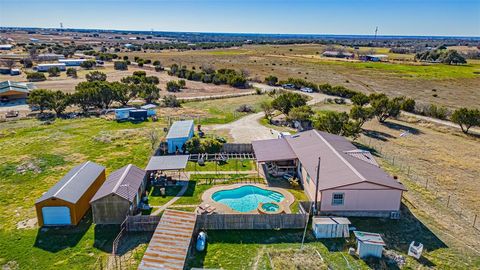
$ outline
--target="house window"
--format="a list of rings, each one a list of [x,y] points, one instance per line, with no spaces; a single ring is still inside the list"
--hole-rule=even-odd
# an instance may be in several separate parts
[[[306,180],[308,184],[310,181],[310,176],[307,172],[307,175]]]
[[[344,203],[344,193],[334,193],[332,196],[332,205],[343,205]]]

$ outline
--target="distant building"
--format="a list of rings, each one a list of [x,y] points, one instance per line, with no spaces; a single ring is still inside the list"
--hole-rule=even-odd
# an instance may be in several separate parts
[[[60,54],[48,53],[44,54],[39,54],[37,57],[38,60],[41,61],[56,61],[60,59],[64,59],[65,58],[64,55]]]
[[[322,53],[322,56],[326,57],[337,58],[345,58],[350,59],[354,58],[354,54],[349,52],[331,51],[324,51],[326,52]]]
[[[36,88],[35,87],[32,83],[26,83],[7,81],[2,81],[4,82],[0,82],[0,100],[3,101],[9,101],[21,99],[26,99],[31,91]]]
[[[16,68],[10,70],[10,75],[14,76],[18,75],[22,74],[21,73],[20,69],[14,69]]]
[[[178,151],[182,152],[182,149],[184,145],[189,139],[193,137],[194,133],[194,124],[193,120],[187,120],[183,121],[178,121],[174,122],[169,131],[166,137],[166,139],[168,146],[168,153],[175,153]]]
[[[67,66],[79,66],[84,62],[89,60],[87,59],[61,59],[57,62],[65,64]]]
[[[0,50],[11,50],[14,46],[10,44],[1,44],[0,46]]]
[[[55,63],[51,64],[40,64],[35,67],[34,66],[34,70],[38,71],[39,72],[47,72],[50,68],[57,67],[58,67],[60,71],[65,71],[66,69],[66,65],[63,63]]]
[[[387,61],[388,59],[388,55],[378,54],[374,54],[372,55],[367,55],[360,57],[361,60],[375,62]]]

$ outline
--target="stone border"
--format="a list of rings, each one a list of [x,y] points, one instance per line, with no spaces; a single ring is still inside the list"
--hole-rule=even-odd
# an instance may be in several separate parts
[[[256,187],[281,193],[284,197],[283,201],[278,203],[284,210],[285,213],[291,213],[290,207],[293,203],[295,201],[295,197],[291,193],[286,190],[282,188],[270,187],[266,185],[262,184],[233,184],[229,185],[221,185],[215,186],[205,191],[202,195],[202,204],[208,204],[216,208],[216,212],[228,214],[260,214],[258,210],[258,205],[256,209],[249,212],[239,212],[232,209],[226,205],[215,201],[212,199],[212,195],[217,191],[230,190],[238,188],[244,186],[256,186]]]

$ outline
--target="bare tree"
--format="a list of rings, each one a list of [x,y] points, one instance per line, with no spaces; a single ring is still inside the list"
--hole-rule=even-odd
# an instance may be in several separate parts
[[[6,59],[2,61],[2,64],[6,67],[10,69],[14,68],[16,63],[15,62],[13,59]]]
[[[157,147],[160,140],[157,130],[153,129],[151,129],[148,134],[149,139],[151,144],[151,147],[152,151],[155,151]]]
[[[35,47],[31,47],[28,51],[29,54],[31,59],[36,60],[36,59],[38,55],[37,48]]]

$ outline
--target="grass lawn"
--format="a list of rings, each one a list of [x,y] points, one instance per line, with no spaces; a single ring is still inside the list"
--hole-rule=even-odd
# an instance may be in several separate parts
[[[178,194],[182,187],[180,186],[172,186],[166,188],[166,191],[164,196],[161,195],[159,187],[151,187],[148,194],[148,200],[150,205],[155,206],[161,206],[169,201]]]
[[[67,172],[77,164],[89,160],[102,164],[107,168],[107,174],[129,163],[144,167],[151,153],[147,134],[150,129],[157,127],[160,133],[164,124],[149,122],[136,124],[128,123],[119,123],[98,118],[58,120],[48,126],[36,120],[25,120],[0,123],[0,145],[2,145],[0,171],[0,236],[0,265],[10,264],[17,265],[19,269],[90,269],[99,257],[106,257],[111,247],[110,241],[116,236],[116,230],[93,225],[89,219],[83,221],[81,226],[75,228],[49,229],[44,233],[36,227],[21,229],[16,228],[19,221],[35,220],[36,216],[34,205],[35,200],[50,188]]]
[[[196,102],[188,102],[183,104],[182,106],[187,109],[194,109],[199,110],[204,112],[205,116],[202,117],[201,122],[202,125],[213,124],[221,124],[231,122],[240,118],[247,114],[245,113],[236,111],[237,108],[242,105],[250,105],[256,111],[260,111],[260,103],[265,100],[270,100],[271,98],[266,95],[249,95],[251,96],[238,97],[232,98],[211,100]]]
[[[192,180],[188,182],[188,187],[186,191],[183,196],[174,203],[174,205],[197,205],[201,203],[202,201],[201,197],[203,193],[204,192],[208,189],[214,186],[212,185],[197,185],[197,181],[193,180]]]
[[[206,162],[205,161],[205,165],[201,166],[196,163],[192,161],[188,162],[186,170],[189,171],[214,171],[212,172],[219,171],[249,171],[256,170],[256,163],[252,160],[245,160],[229,159],[226,163]]]

